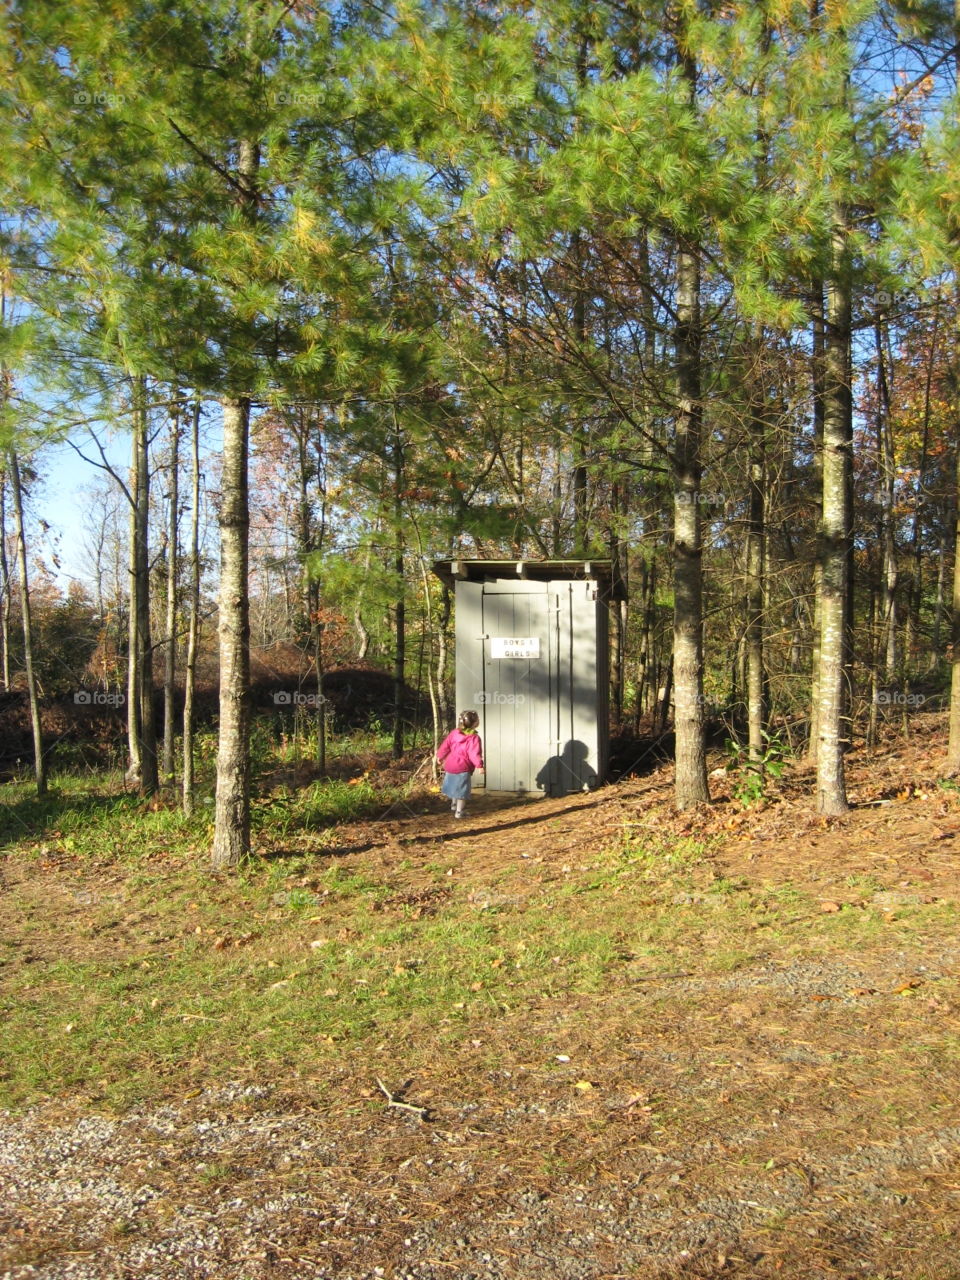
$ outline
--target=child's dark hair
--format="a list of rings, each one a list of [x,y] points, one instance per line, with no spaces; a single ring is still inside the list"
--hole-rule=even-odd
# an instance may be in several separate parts
[[[457,726],[461,731],[471,729],[476,729],[480,722],[479,716],[477,712],[472,710],[464,710],[459,714]]]

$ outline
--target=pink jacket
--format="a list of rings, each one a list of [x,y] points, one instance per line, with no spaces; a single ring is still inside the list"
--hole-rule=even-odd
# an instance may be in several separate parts
[[[473,773],[475,769],[484,769],[481,739],[476,732],[465,733],[455,728],[445,739],[440,746],[437,753],[438,761],[444,762],[445,771],[451,773]]]

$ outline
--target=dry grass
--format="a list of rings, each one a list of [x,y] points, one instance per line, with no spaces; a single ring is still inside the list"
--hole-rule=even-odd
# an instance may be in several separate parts
[[[144,841],[136,859],[96,856],[45,834],[8,852],[3,916],[7,1101],[41,1105],[24,1124],[68,1127],[79,1114],[175,1109],[180,1127],[230,1118],[232,1126],[193,1159],[141,1131],[132,1180],[152,1148],[159,1199],[135,1227],[97,1238],[116,1262],[185,1206],[294,1197],[271,1230],[273,1261],[256,1254],[204,1275],[285,1275],[508,1276],[527,1280],[629,1276],[955,1278],[960,1178],[958,927],[960,793],[937,785],[939,729],[932,719],[923,738],[877,757],[850,760],[857,809],[841,823],[812,816],[803,771],[790,771],[771,803],[745,814],[729,799],[696,816],[672,813],[667,772],[575,799],[507,804],[480,798],[467,822],[454,825],[431,796],[414,796],[381,821],[354,822],[301,841],[294,823],[260,834],[266,856],[237,879],[209,880],[195,869],[191,834]],[[6,1257],[11,1267],[56,1247],[40,1210]],[[389,1106],[378,1082],[428,1115]]]

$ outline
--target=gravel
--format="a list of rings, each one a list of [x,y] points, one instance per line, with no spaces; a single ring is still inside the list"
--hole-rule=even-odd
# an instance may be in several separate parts
[[[930,1177],[960,1161],[960,1126],[910,1133],[894,1144],[862,1143],[813,1169],[785,1156],[776,1169],[759,1171],[750,1153],[777,1120],[779,1111],[667,1154],[643,1143],[631,1158],[629,1176],[556,1180],[547,1188],[519,1184],[508,1158],[481,1171],[455,1147],[480,1127],[507,1157],[516,1140],[531,1141],[550,1108],[527,1108],[522,1116],[482,1115],[474,1104],[443,1114],[443,1129],[390,1113],[364,1114],[352,1132],[341,1125],[335,1134],[324,1114],[291,1112],[271,1087],[233,1085],[185,1101],[110,1117],[94,1114],[59,1120],[52,1108],[0,1115],[0,1181],[3,1193],[4,1280],[99,1280],[114,1276],[247,1280],[280,1275],[342,1280],[480,1280],[514,1274],[528,1280],[593,1280],[618,1275],[714,1274],[724,1268],[755,1266],[768,1224],[792,1219],[808,1244],[842,1237],[846,1247],[867,1252],[884,1224],[912,1212],[912,1197],[896,1186],[900,1170],[924,1171]],[[363,1175],[364,1161],[379,1132],[387,1149],[409,1154]]]

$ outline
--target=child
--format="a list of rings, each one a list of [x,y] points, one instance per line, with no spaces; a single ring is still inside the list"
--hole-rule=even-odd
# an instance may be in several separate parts
[[[476,768],[484,769],[482,743],[477,731],[479,716],[474,710],[460,712],[456,728],[444,739],[437,752],[437,761],[444,762],[445,774],[440,791],[451,800],[451,808],[456,818],[463,818],[466,801],[471,792],[471,776]]]

